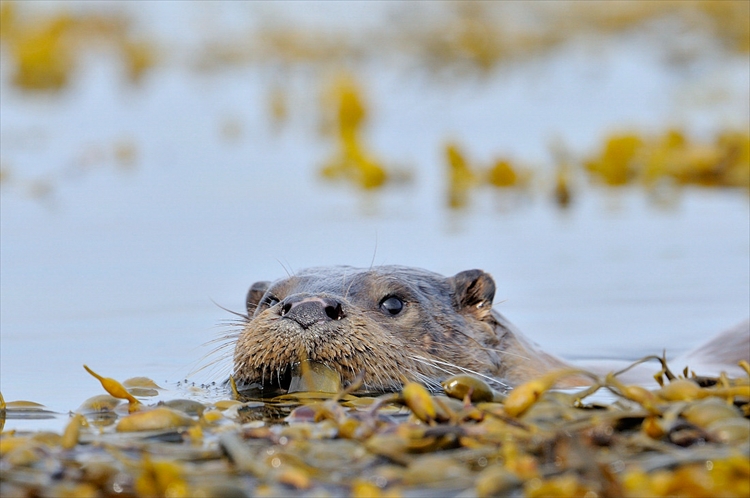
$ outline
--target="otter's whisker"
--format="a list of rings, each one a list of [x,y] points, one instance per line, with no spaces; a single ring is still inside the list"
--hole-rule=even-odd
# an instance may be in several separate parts
[[[221,320],[219,326],[231,326],[244,327],[246,324],[249,318],[242,314],[241,321],[234,318],[230,318]]]
[[[530,358],[524,356],[516,353],[513,353],[499,349],[489,347],[482,344],[473,337],[469,335],[465,332],[461,330],[456,330],[456,332],[462,335],[467,338],[473,342],[481,349],[485,351],[493,352],[502,355],[515,356],[522,359],[526,360],[530,360]]]
[[[418,356],[412,356],[411,358],[422,364],[429,366],[434,369],[453,376],[457,372],[451,371],[433,364],[430,362],[436,360],[430,360],[426,358]],[[440,362],[448,366],[452,366],[454,365],[444,362]]]
[[[347,300],[348,300],[349,293],[356,279],[352,278],[349,284],[344,293],[344,299]],[[346,276],[346,272],[344,272],[345,278]]]
[[[205,346],[225,341],[227,342],[231,341],[232,345],[240,336],[242,332],[233,332],[215,338],[205,342],[201,346]]]
[[[232,352],[236,342],[242,331],[235,329],[239,321],[233,320],[230,322],[232,327],[228,333],[223,333],[212,339],[198,346],[198,348],[204,348],[211,347],[210,350],[201,355],[199,359],[190,365],[189,369],[188,376],[193,376],[204,371],[208,371],[212,378],[216,375],[220,375],[221,373],[216,374],[219,365],[223,368],[227,368],[231,367]]]
[[[430,392],[435,393],[443,391],[441,384],[436,380],[428,376],[417,371],[411,373],[415,380],[424,385]]]
[[[397,390],[398,388],[393,379],[389,379],[386,375],[386,372],[376,366],[371,365],[367,359],[365,361],[365,372],[370,372],[374,378],[372,383],[367,383],[368,389],[373,388],[379,390]]]
[[[505,351],[500,349],[491,348],[486,346],[482,346],[482,349],[499,354],[499,355],[512,356],[525,360],[529,361],[533,360],[531,358],[517,353],[513,353],[509,351]]]
[[[280,265],[287,275],[288,278],[291,278],[294,274],[294,273],[291,269],[291,265],[288,265],[288,260],[286,265],[280,259],[276,258],[277,263]]]
[[[249,320],[249,316],[246,314],[241,313],[228,309],[212,300],[212,301],[215,305],[223,310],[240,317],[244,319],[245,320]]]
[[[500,385],[506,388],[512,387],[504,382],[491,376],[485,375],[468,368],[436,359],[430,359],[419,356],[413,356],[413,358],[426,364],[430,364],[429,362],[435,363],[452,367],[461,372],[471,374],[493,383]],[[433,366],[447,373],[453,373],[436,366],[434,364]]]
[[[210,340],[202,344],[202,348],[203,347],[219,343],[228,343],[233,345],[240,336],[241,334],[238,332],[229,332],[231,333],[224,334],[220,336]]]
[[[342,293],[344,300],[348,300],[348,293],[350,289],[351,283],[347,287],[347,272],[343,270],[342,274],[341,283],[341,288],[343,291]]]

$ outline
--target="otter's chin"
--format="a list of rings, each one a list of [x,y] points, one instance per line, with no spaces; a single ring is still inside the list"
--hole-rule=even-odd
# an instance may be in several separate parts
[[[348,388],[354,381],[361,382],[361,388],[356,392],[386,392],[400,389],[404,377],[410,378],[416,366],[405,362],[403,351],[392,344],[376,344],[368,346],[361,341],[353,344],[350,334],[331,326],[302,328],[288,325],[269,327],[261,327],[251,322],[241,336],[235,350],[235,380],[241,390],[257,390],[264,394],[289,392],[295,379],[304,378],[297,374],[297,367],[308,362],[324,366],[330,371],[337,374],[340,388]],[[330,379],[324,379],[301,382],[303,386],[317,386],[322,382],[327,386],[331,385]],[[381,332],[371,332],[374,337],[385,337]],[[359,337],[364,336],[360,330]],[[321,391],[326,389],[309,389]]]

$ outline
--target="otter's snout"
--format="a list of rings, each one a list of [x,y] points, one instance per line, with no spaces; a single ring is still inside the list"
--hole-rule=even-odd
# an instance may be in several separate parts
[[[317,323],[329,321],[335,321],[340,320],[345,317],[341,302],[333,298],[312,296],[307,296],[293,295],[285,299],[281,302],[280,315],[285,318],[290,319],[295,321],[305,329]]]

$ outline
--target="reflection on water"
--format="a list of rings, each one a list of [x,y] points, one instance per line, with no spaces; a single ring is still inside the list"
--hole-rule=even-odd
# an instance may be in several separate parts
[[[741,22],[717,43],[710,24],[724,15],[708,1],[694,4],[710,14],[694,33],[660,45],[660,29],[629,30],[643,13],[612,22],[593,50],[576,36],[591,36],[592,17],[580,17],[581,31],[550,38],[552,24],[540,24],[525,38],[515,31],[481,35],[488,25],[473,13],[433,12],[435,22],[416,32],[369,25],[365,18],[386,4],[350,18],[354,28],[323,36],[329,19],[311,7],[309,20],[252,29],[250,20],[277,12],[267,4],[112,4],[73,3],[62,21],[56,3],[32,8],[49,19],[37,22],[19,5],[3,2],[0,137],[1,309],[0,388],[6,400],[32,399],[64,413],[95,391],[83,363],[118,380],[145,374],[166,388],[191,375],[190,382],[221,381],[231,360],[219,358],[213,372],[192,373],[212,360],[204,343],[232,331],[231,316],[213,303],[241,312],[248,284],[309,266],[335,264],[406,264],[450,274],[476,266],[493,274],[498,285],[496,306],[530,336],[552,351],[574,357],[636,357],[663,349],[679,353],[750,315],[750,227],[747,190],[680,188],[679,184],[748,185],[748,66]],[[24,41],[6,30],[18,23],[37,23],[47,51],[67,50],[75,63],[24,87],[17,78]],[[148,39],[155,45],[135,57],[139,84],[123,84],[121,56]],[[319,167],[365,186],[385,186],[365,193],[320,180]],[[352,77],[333,103],[320,98],[334,74]],[[589,184],[588,169],[609,184],[627,184],[615,190]],[[453,203],[462,210],[446,210],[445,194],[458,184]],[[515,16],[543,15],[508,2]],[[630,183],[633,178],[650,184],[648,192]],[[115,33],[114,44],[90,48]],[[56,92],[35,92],[45,80]]]

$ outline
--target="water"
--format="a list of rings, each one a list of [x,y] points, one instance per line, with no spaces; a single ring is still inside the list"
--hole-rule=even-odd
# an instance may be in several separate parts
[[[281,78],[293,97],[289,121],[277,132],[269,124],[267,101],[269,82],[278,81],[279,72],[267,66],[240,66],[213,73],[196,73],[178,56],[149,73],[139,87],[125,86],[113,61],[96,54],[84,63],[69,90],[40,99],[11,87],[7,59],[0,65],[2,161],[17,177],[3,186],[0,202],[0,388],[6,400],[31,399],[63,413],[102,390],[81,365],[118,380],[144,375],[173,390],[179,380],[220,381],[230,368],[230,357],[218,361],[216,370],[196,372],[211,348],[204,343],[229,332],[232,316],[216,305],[243,312],[245,291],[252,282],[283,277],[289,271],[317,265],[405,264],[450,274],[469,268],[483,268],[497,281],[496,306],[523,331],[552,352],[572,358],[633,358],[663,350],[678,354],[750,316],[750,216],[747,192],[688,189],[666,208],[657,206],[641,190],[605,191],[581,186],[570,211],[558,210],[540,190],[516,204],[479,191],[468,210],[457,214],[444,209],[443,141],[458,139],[476,160],[486,162],[503,153],[533,164],[550,163],[549,142],[561,139],[575,154],[593,150],[610,131],[630,127],[658,131],[676,123],[700,136],[728,126],[748,127],[748,61],[733,57],[700,60],[683,72],[664,65],[661,52],[638,35],[600,44],[595,56],[574,42],[540,58],[499,68],[487,80],[435,81],[423,70],[406,70],[382,60],[365,61],[356,69],[372,111],[366,141],[385,161],[413,169],[415,182],[369,196],[319,182],[315,170],[333,150],[316,131],[315,113],[318,85],[307,68],[288,69]],[[157,3],[144,5],[163,14],[174,37],[185,29],[173,8]],[[52,194],[39,199],[27,196],[32,180],[42,178],[52,186]],[[134,167],[124,168],[113,150],[122,143],[133,147]],[[712,105],[690,95],[721,95]],[[6,430],[26,423],[8,420]]]

